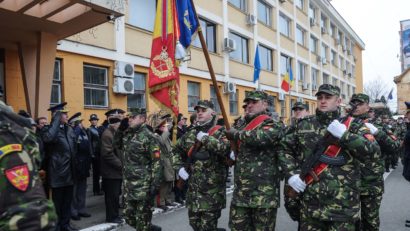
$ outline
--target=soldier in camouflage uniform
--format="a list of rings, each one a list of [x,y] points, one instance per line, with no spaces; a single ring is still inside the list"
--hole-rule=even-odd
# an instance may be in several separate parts
[[[31,125],[29,120],[23,118],[12,112],[13,111],[0,100],[0,169],[1,173],[0,180],[0,230],[4,231],[15,230],[54,230],[57,218],[55,212],[52,202],[47,200],[38,174],[38,166],[35,164],[40,162],[40,156],[38,144],[35,135],[31,130]]]
[[[341,102],[339,87],[328,84],[324,84],[319,87],[317,95],[318,108],[315,115],[308,116],[300,119],[296,125],[294,133],[285,137],[282,141],[279,156],[283,170],[287,175],[289,185],[298,193],[303,193],[300,223],[300,230],[355,230],[354,222],[358,220],[360,209],[360,167],[358,159],[376,152],[378,146],[367,127],[358,125],[350,118],[342,119],[343,123],[339,122],[340,112],[339,106]],[[319,181],[311,181],[311,174],[307,175],[305,179],[300,178],[301,167],[313,154],[325,147],[326,149],[318,163],[314,164],[313,169],[318,175]],[[318,147],[325,135],[332,138],[333,151],[329,151],[327,142],[323,147]],[[331,154],[337,153],[337,156]]]
[[[267,93],[260,91],[254,91],[249,93],[244,100],[246,107],[245,123],[239,125],[238,127],[232,128],[226,133],[228,138],[233,141],[239,143],[239,147],[234,170],[234,189],[232,201],[230,209],[230,221],[229,223],[231,230],[274,230],[275,228],[277,209],[280,203],[279,197],[280,185],[279,186],[280,179],[276,148],[282,136],[281,127],[278,123],[273,121],[271,117],[267,115]],[[235,159],[235,157],[231,155],[231,159]]]
[[[384,161],[379,148],[378,150],[370,155],[364,156],[364,161],[360,163],[361,179],[360,191],[361,211],[361,217],[359,222],[358,220],[356,230],[379,230],[380,223],[379,214],[379,210],[384,190],[384,181],[383,177],[384,169]],[[357,106],[353,114],[359,124],[361,123],[370,129],[371,134],[373,135],[381,148],[385,150],[390,150],[395,148],[394,141],[384,132],[380,126],[372,124],[368,121],[370,107],[369,106],[369,98],[366,94],[353,94],[350,103]]]
[[[161,172],[160,171],[160,149],[152,132],[147,127],[145,123],[145,109],[131,108],[129,115],[129,127],[126,131],[123,137],[123,144],[124,166],[123,170],[124,192],[125,203],[124,214],[127,224],[135,228],[139,231],[160,230],[160,228],[151,224],[153,200],[159,188]]]
[[[178,141],[174,149],[174,165],[179,177],[185,180],[189,179],[188,183],[187,202],[186,200],[188,210],[189,222],[192,228],[196,231],[205,231],[224,230],[217,228],[217,221],[221,214],[221,210],[226,207],[226,194],[225,181],[227,173],[225,163],[225,159],[228,154],[230,149],[229,143],[224,135],[223,127],[216,125],[216,117],[213,102],[206,100],[200,100],[195,107],[197,114],[197,124],[181,137]]]

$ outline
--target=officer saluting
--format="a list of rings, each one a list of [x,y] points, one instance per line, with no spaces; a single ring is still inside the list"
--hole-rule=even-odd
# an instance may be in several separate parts
[[[58,226],[61,231],[70,230],[77,230],[69,224],[71,213],[71,205],[73,197],[74,172],[73,169],[73,160],[76,154],[76,137],[71,127],[67,125],[68,119],[67,112],[69,111],[65,109],[66,102],[65,102],[49,108],[48,110],[52,112],[51,124],[45,127],[41,131],[41,136],[44,142],[47,157],[49,158],[48,174],[49,184],[52,190],[52,200],[53,200],[58,218]]]
[[[39,149],[35,134],[31,132],[31,124],[28,120],[16,114],[6,105],[0,100],[0,189],[0,230],[53,230],[56,222],[56,217],[53,204],[47,200],[38,173],[38,167],[36,164],[40,157]]]

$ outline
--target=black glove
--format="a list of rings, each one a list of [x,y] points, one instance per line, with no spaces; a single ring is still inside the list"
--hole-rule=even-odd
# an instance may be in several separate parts
[[[123,131],[125,131],[129,126],[129,120],[128,118],[124,118],[121,122],[119,126],[118,130]]]
[[[234,141],[238,139],[239,133],[235,128],[230,128],[230,129],[225,131],[225,134],[228,140],[232,140]]]

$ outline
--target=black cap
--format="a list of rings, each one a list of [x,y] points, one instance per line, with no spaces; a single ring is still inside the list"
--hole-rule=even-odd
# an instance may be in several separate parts
[[[68,121],[69,124],[74,123],[74,122],[82,120],[81,117],[81,112],[78,112],[76,113],[69,118]]]
[[[95,114],[91,114],[89,120],[90,121],[99,120],[98,116]]]
[[[30,114],[24,110],[19,110],[19,112],[17,114],[23,117],[27,118],[31,118]]]
[[[66,113],[69,111],[64,107],[67,105],[67,102],[62,102],[62,103],[52,106],[47,110],[50,111],[53,113],[57,111],[63,112]]]
[[[121,109],[115,108],[117,109],[112,109],[106,112],[105,115],[108,117],[113,115],[124,114],[125,114],[125,111]]]

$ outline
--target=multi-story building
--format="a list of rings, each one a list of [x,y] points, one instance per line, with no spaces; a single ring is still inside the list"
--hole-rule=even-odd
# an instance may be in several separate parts
[[[363,91],[362,60],[363,42],[331,4],[328,0],[194,0],[218,82],[220,90],[225,92],[223,101],[229,115],[235,117],[241,113],[241,105],[246,93],[258,87],[253,81],[253,67],[255,50],[258,45],[262,69],[258,86],[274,97],[274,102],[271,109],[283,116],[289,118],[291,105],[298,100],[308,102],[311,113],[316,109],[315,94],[320,84],[329,83],[337,85],[341,88],[342,97],[346,103],[352,93]],[[52,104],[67,100],[71,112],[82,111],[86,117],[93,112],[102,116],[107,108],[146,107],[148,111],[158,110],[158,106],[150,97],[147,88],[147,77],[155,15],[156,1],[148,0],[128,0],[125,6],[125,16],[62,40],[57,47],[51,99]],[[190,49],[190,59],[180,67],[180,91],[179,100],[180,110],[184,115],[193,111],[193,106],[200,99],[211,99],[217,103],[205,60],[198,39]],[[280,88],[283,77],[292,68],[294,83],[289,95]],[[10,93],[10,97],[18,97],[10,102],[17,109],[25,107],[24,97],[18,93]]]
[[[410,94],[409,96],[410,88],[410,68],[408,68],[408,69],[398,76],[397,76],[393,79],[397,86],[397,112],[402,115],[406,113],[406,109],[407,109],[404,102],[410,102]]]

